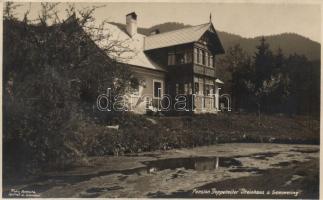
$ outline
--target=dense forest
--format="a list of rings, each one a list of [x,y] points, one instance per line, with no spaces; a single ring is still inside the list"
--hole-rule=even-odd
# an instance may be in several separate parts
[[[284,113],[290,115],[306,115],[319,118],[320,110],[320,61],[310,61],[306,56],[295,54],[286,56],[280,48],[274,52],[264,38],[261,38],[257,47],[257,51],[251,56],[242,49],[240,45],[236,45],[227,49],[225,56],[217,60],[217,74],[225,81],[223,91],[231,95],[232,99],[232,107],[234,111],[238,111],[242,110],[253,111],[271,113]]]

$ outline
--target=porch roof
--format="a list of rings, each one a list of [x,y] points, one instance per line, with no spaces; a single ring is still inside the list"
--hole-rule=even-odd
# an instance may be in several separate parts
[[[223,84],[225,83],[219,79],[216,79],[216,83]]]

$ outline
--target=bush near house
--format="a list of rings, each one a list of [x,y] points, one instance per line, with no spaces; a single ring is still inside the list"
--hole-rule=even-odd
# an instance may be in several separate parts
[[[10,2],[6,2],[3,24],[4,28],[3,35],[3,100],[3,160],[4,178],[15,176],[19,179],[30,174],[36,174],[40,171],[51,167],[64,169],[79,161],[85,162],[83,152],[79,150],[75,144],[80,138],[79,134],[72,140],[76,130],[75,125],[77,121],[84,121],[90,114],[88,107],[92,107],[98,95],[106,92],[106,88],[111,88],[112,95],[124,94],[130,84],[131,73],[127,66],[117,63],[112,59],[100,48],[93,44],[92,37],[97,41],[108,40],[107,36],[101,34],[104,29],[104,24],[90,26],[93,20],[92,14],[96,8],[87,8],[76,11],[72,5],[66,12],[68,17],[64,19],[59,18],[55,9],[58,4],[45,2],[40,4],[42,12],[36,20],[29,20],[27,11],[23,22],[15,18],[13,9],[17,6]],[[117,50],[108,50],[112,52],[117,53],[124,50],[119,43],[113,43]],[[76,17],[75,11],[82,17]]]

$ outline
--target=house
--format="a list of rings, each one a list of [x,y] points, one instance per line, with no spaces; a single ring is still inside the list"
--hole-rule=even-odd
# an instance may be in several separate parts
[[[126,24],[125,28],[109,23],[108,28],[113,40],[123,40],[126,47],[134,51],[125,53],[120,59],[115,55],[116,61],[129,65],[138,81],[138,87],[132,94],[127,94],[128,102],[133,112],[140,113],[145,113],[148,109],[164,111],[187,111],[196,113],[211,112],[213,113],[219,111],[219,94],[220,86],[224,83],[217,78],[215,60],[219,54],[223,54],[224,50],[214,27],[211,21],[207,23],[172,31],[161,33],[157,30],[147,36],[142,34],[138,33],[138,18],[137,13],[133,12],[126,15]]]

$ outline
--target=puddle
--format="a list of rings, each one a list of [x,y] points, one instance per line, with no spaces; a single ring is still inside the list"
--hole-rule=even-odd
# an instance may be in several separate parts
[[[125,181],[129,175],[136,175],[140,176],[146,174],[155,174],[156,172],[169,169],[170,170],[176,170],[171,175],[170,179],[175,179],[184,176],[185,173],[188,173],[184,170],[194,170],[198,171],[211,170],[215,170],[219,168],[229,168],[228,170],[231,172],[244,172],[261,173],[261,171],[253,168],[244,168],[239,160],[230,157],[212,157],[192,157],[176,158],[160,159],[142,162],[143,166],[131,169],[121,170],[102,171],[93,174],[75,175],[69,175],[47,176],[40,177],[37,184],[31,184],[21,189],[28,190],[26,189],[34,190],[39,193],[45,192],[51,188],[57,186],[73,185],[83,181],[87,181],[91,179],[96,177],[105,176],[113,174],[118,174],[118,181]],[[92,188],[84,194],[87,197],[94,197],[101,192],[113,190],[113,188]],[[255,157],[261,158],[265,156],[270,157],[276,155],[275,153],[269,153],[257,154],[253,154],[252,157],[257,156]]]
[[[151,161],[147,161],[143,162],[148,168],[148,172],[152,173],[153,172],[169,169],[173,170],[179,168],[190,169],[199,171],[208,170],[213,170],[219,168],[217,167],[221,167],[242,166],[241,162],[237,160],[232,158],[222,157],[189,157],[185,158],[176,158],[157,160]]]
[[[191,169],[200,171],[205,170],[213,170],[221,167],[242,166],[241,162],[237,160],[232,158],[220,157],[188,157],[184,158],[178,158],[164,159],[149,161],[142,162],[145,166],[131,169],[123,170],[102,171],[94,174],[78,175],[47,176],[42,177],[38,180],[44,182],[36,184],[31,184],[21,189],[28,190],[34,190],[39,193],[45,192],[51,188],[57,186],[63,186],[67,184],[73,185],[83,181],[87,181],[93,178],[103,176],[114,174],[118,173],[121,174],[118,178],[120,181],[124,181],[128,175],[134,175],[151,174],[162,170],[169,169],[173,170],[178,168]],[[185,172],[180,169],[177,173],[172,176],[173,179],[178,177]],[[95,196],[93,193],[91,197]]]

